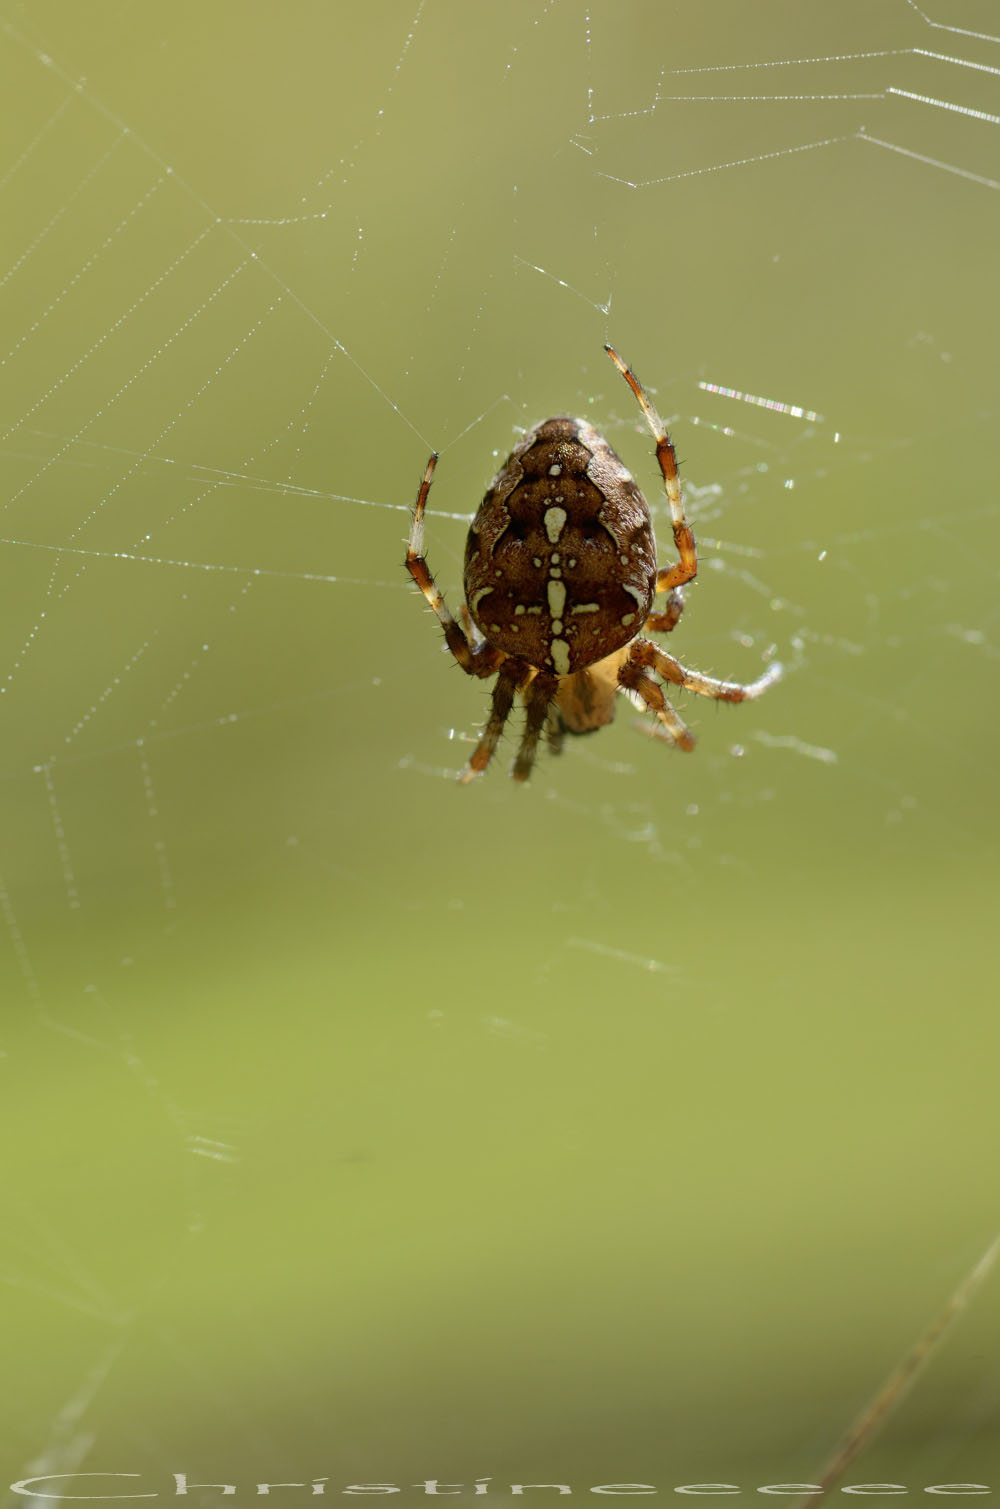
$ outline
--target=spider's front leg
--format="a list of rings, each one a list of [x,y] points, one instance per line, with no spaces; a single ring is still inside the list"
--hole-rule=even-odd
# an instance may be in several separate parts
[[[557,708],[553,706],[548,709],[545,727],[545,735],[550,753],[554,755],[560,755],[563,749],[565,730]]]
[[[449,610],[424,558],[424,511],[438,457],[437,453],[431,453],[415,504],[405,564],[411,576],[442,625],[448,647],[457,662],[467,674],[483,677],[491,675],[504,659],[503,653],[483,643],[473,643]]]
[[[514,703],[516,691],[524,685],[531,675],[531,669],[522,660],[504,657],[491,696],[491,711],[481,737],[466,766],[457,779],[465,785],[484,771],[492,758]]]
[[[485,770],[493,755],[512,708],[516,692],[522,692],[526,707],[525,727],[512,772],[513,779],[520,782],[526,781],[533,767],[539,739],[548,719],[558,685],[558,678],[549,672],[539,671],[522,660],[512,657],[504,659],[493,689],[490,715],[480,740],[458,781],[465,785]]]
[[[524,696],[526,711],[526,720],[521,742],[512,772],[513,778],[518,781],[526,781],[533,767],[538,743],[543,729],[546,725],[558,686],[558,677],[540,669],[533,678]]]

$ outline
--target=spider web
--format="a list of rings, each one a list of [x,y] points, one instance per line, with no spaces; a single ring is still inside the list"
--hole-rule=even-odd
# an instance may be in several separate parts
[[[7,1475],[136,1474],[40,1482],[38,1496],[154,1494],[216,1502],[220,1482],[293,1500],[364,1483],[572,1484],[807,1482],[847,1422],[994,1235],[997,1203],[982,1151],[996,1146],[990,890],[996,747],[995,250],[1000,212],[1000,29],[985,3],[607,5],[552,1],[487,8],[392,0],[371,16],[343,8],[125,7],[10,6],[0,17],[3,349],[0,894],[9,1178],[0,1258],[8,1315]],[[699,671],[749,681],[775,656],[787,674],[760,702],[732,709],[681,699],[698,751],[668,750],[622,701],[617,724],[541,763],[525,792],[504,779],[511,739],[472,791],[453,784],[485,712],[485,687],[460,676],[400,567],[409,511],[429,451],[442,453],[428,512],[428,561],[457,609],[465,528],[486,483],[526,427],[552,412],[583,414],[607,436],[648,492],[664,553],[670,530],[648,434],[601,346],[611,339],[648,385],[676,440],[701,569],[670,650]],[[987,1294],[853,1481],[991,1482],[996,1293]]]

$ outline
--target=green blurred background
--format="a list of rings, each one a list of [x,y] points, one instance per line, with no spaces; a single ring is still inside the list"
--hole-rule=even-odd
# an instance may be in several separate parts
[[[997,722],[996,298],[1000,168],[994,7],[946,0],[931,15],[893,3],[403,3],[153,6],[44,0],[5,9],[0,34],[3,352],[0,867],[6,1349],[2,1479],[74,1471],[140,1473],[131,1491],[171,1493],[172,1480],[301,1483],[527,1482],[757,1485],[808,1479],[998,1228],[994,840]],[[610,438],[664,516],[650,439],[601,345],[614,342],[651,388],[678,444],[703,566],[671,649],[696,668],[749,681],[776,652],[789,675],[755,705],[682,704],[700,739],[692,756],[639,736],[627,703],[614,727],[542,761],[527,790],[506,780],[511,740],[483,782],[456,787],[487,693],[456,670],[401,567],[408,511],[431,446],[443,452],[429,512],[428,558],[457,607],[466,518],[522,428],[555,411],[583,414]],[[992,1282],[848,1482],[996,1481],[1000,1284]],[[813,418],[726,397],[700,383],[779,401]]]

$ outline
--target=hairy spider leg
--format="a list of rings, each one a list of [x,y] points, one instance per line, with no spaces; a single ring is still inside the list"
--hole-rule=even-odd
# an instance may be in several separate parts
[[[424,535],[424,511],[438,457],[437,453],[432,453],[427,464],[415,504],[405,564],[411,576],[442,625],[449,650],[466,673],[480,677],[491,675],[506,657],[503,652],[481,642],[472,643],[448,608],[423,555]]]
[[[485,642],[473,621],[466,602],[462,601],[459,610],[463,627],[467,638],[474,650]]]
[[[697,556],[694,535],[686,520],[674,446],[663,422],[645,391],[632,371],[611,345],[605,345],[606,351],[628,384],[640,405],[656,444],[656,453],[664,483],[671,514],[673,537],[680,559],[676,565],[659,571],[656,584],[656,593],[669,592],[694,578],[697,571]]]
[[[740,702],[758,697],[782,675],[782,667],[776,662],[772,663],[759,678],[748,684],[723,681],[686,668],[677,660],[651,641],[639,639],[632,644],[629,655],[629,662],[654,670],[666,681],[712,699],[730,702]]]
[[[558,686],[558,677],[550,672],[539,671],[524,694],[526,710],[526,723],[512,773],[514,779],[520,781],[527,779],[534,764],[539,739]]]
[[[565,731],[557,708],[553,706],[548,709],[545,727],[546,739],[550,753],[554,755],[560,755],[563,750]]]
[[[628,692],[637,693],[644,703],[655,715],[669,736],[671,742],[687,752],[694,749],[696,741],[694,736],[669,702],[660,686],[640,661],[630,654],[619,669],[618,676],[619,685]]]
[[[486,769],[493,755],[512,708],[516,692],[529,676],[531,671],[524,661],[506,657],[501,665],[491,695],[491,708],[489,717],[480,740],[472,754],[467,765],[458,777],[460,783],[466,784]]]
[[[663,612],[650,614],[645,621],[644,629],[654,632],[671,632],[676,626],[682,614],[685,604],[683,587],[675,587],[668,593],[666,607]]]

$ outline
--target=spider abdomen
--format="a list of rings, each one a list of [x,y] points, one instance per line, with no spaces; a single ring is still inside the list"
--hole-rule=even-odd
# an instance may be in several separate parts
[[[559,676],[574,674],[621,648],[638,634],[652,606],[656,584],[656,549],[648,507],[638,486],[616,454],[592,426],[582,419],[555,417],[536,426],[513,451],[486,494],[469,531],[465,561],[465,595],[471,615],[486,639],[500,650]]]

